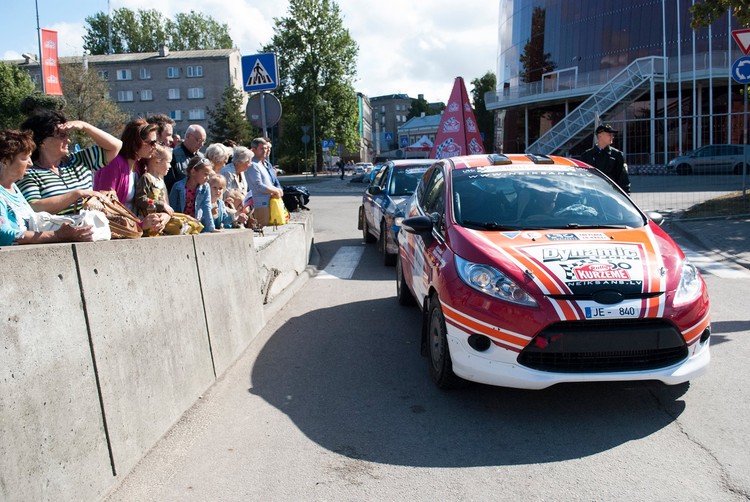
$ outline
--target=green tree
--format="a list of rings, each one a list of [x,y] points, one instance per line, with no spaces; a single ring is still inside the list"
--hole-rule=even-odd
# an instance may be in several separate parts
[[[63,93],[66,99],[66,104],[63,111],[68,119],[83,120],[115,135],[119,136],[124,124],[128,119],[128,115],[123,112],[116,103],[109,99],[109,88],[106,82],[101,79],[96,72],[87,70],[79,63],[72,63],[59,66]],[[79,133],[71,139],[82,146],[88,145],[90,141],[87,136]]]
[[[317,150],[316,166],[320,166],[321,152],[319,146],[321,139],[332,139],[351,152],[359,149],[358,114],[357,99],[353,84],[356,74],[358,47],[345,27],[338,4],[330,0],[289,0],[288,16],[275,19],[274,35],[270,44],[262,48],[262,52],[273,52],[277,54],[281,85],[279,92],[284,112],[279,130],[290,132],[281,136],[279,143],[287,161],[302,165],[304,145],[300,140],[302,126],[315,126],[315,132],[311,128],[308,134],[318,141],[318,145],[309,144],[308,148]]]
[[[221,101],[212,109],[207,108],[207,113],[209,118],[208,135],[211,142],[221,142],[230,139],[239,144],[247,146],[252,139],[254,132],[249,123],[245,115],[243,107],[243,92],[232,85],[227,85],[223,93]]]
[[[409,113],[407,116],[407,120],[414,117],[420,117],[424,113],[425,116],[440,114],[445,108],[445,105],[441,102],[439,106],[431,106],[421,93],[417,98],[412,100]]]
[[[231,48],[233,44],[226,24],[220,24],[211,17],[194,11],[176,14],[174,20],[165,19],[159,11],[153,9],[133,11],[127,8],[119,8],[114,11],[111,19],[112,31],[112,50],[116,53],[156,52],[162,44],[176,50],[194,50],[224,48]],[[110,18],[105,12],[99,12],[86,18],[86,33],[83,37],[85,47],[93,54],[107,54],[109,50],[109,32]]]
[[[522,70],[520,75],[523,82],[530,83],[542,80],[542,75],[555,69],[556,65],[551,59],[551,54],[544,52],[544,43],[545,21],[546,13],[544,9],[540,7],[535,7],[532,12],[531,29],[531,35],[529,40],[524,46],[522,53],[519,58],[522,65]]]
[[[36,90],[24,98],[20,103],[20,110],[25,116],[29,116],[40,110],[50,110],[63,111],[67,103],[67,102],[63,96],[51,95],[46,94]]]
[[[493,72],[489,71],[484,76],[475,79],[471,81],[473,88],[471,92],[477,125],[480,131],[484,134],[483,144],[486,152],[493,152],[495,149],[495,127],[494,112],[486,109],[485,93],[496,91],[496,77]]]
[[[228,33],[228,26],[217,22],[213,18],[190,10],[190,14],[181,13],[175,14],[175,21],[168,20],[166,24],[170,48],[176,50],[216,49],[225,48],[230,48],[234,45]]]
[[[20,110],[20,105],[23,99],[30,95],[34,91],[35,87],[28,73],[20,68],[16,65],[4,62],[0,62],[0,128],[17,128],[24,120],[25,116]]]
[[[750,26],[750,7],[747,0],[704,0],[692,6],[689,9],[692,16],[691,27],[696,30],[702,27],[708,27],[730,9],[740,25],[746,27]]]

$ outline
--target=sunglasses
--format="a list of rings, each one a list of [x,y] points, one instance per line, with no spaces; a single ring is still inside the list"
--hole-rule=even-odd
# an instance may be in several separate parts
[[[145,144],[150,145],[148,146],[154,147],[159,143],[158,140],[153,140],[149,141],[146,141]]]
[[[57,130],[53,135],[53,137],[60,139],[67,139],[71,136],[70,135],[67,131],[63,131]]]

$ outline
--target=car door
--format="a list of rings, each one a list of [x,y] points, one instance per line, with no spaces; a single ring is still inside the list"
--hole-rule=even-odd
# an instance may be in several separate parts
[[[699,149],[696,153],[696,157],[693,166],[693,172],[696,174],[710,172],[714,169],[714,164],[721,160],[717,158],[718,154],[718,147],[713,145],[709,145]]]
[[[411,254],[411,260],[407,259],[404,269],[405,280],[410,283],[416,298],[421,302],[428,293],[430,284],[432,284],[438,275],[445,249],[445,172],[441,165],[436,165],[431,168],[432,173],[423,190],[417,196],[418,213],[432,217],[434,225],[432,233],[429,237],[413,234],[406,235],[408,242],[407,256]],[[399,235],[408,233],[401,231]]]
[[[365,208],[365,215],[369,227],[374,235],[379,236],[380,230],[380,223],[383,213],[383,208],[386,195],[384,188],[391,170],[391,165],[387,165],[379,171],[373,180],[372,184],[368,188],[368,207]],[[372,193],[371,187],[379,187],[380,193]]]

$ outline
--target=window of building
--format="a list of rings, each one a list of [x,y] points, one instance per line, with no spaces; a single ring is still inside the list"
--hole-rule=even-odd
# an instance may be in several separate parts
[[[140,71],[140,79],[151,79],[151,70],[148,68],[141,68]]]
[[[178,88],[172,88],[168,89],[168,99],[171,100],[175,100],[180,99],[180,89]]]
[[[204,89],[201,87],[196,87],[194,88],[188,88],[188,92],[187,97],[189,99],[200,99],[204,98]]]
[[[173,120],[178,121],[182,121],[181,110],[173,110],[171,111],[170,112],[170,116]]]
[[[203,68],[200,64],[195,66],[187,66],[186,70],[186,74],[188,78],[197,77],[202,77],[203,75]]]
[[[203,109],[191,109],[189,112],[189,120],[201,120],[205,119],[205,110]]]
[[[167,78],[179,78],[179,68],[177,67],[169,66],[171,67],[167,67]]]
[[[122,69],[116,71],[116,79],[119,80],[132,80],[132,73],[130,69]]]
[[[141,90],[140,95],[141,101],[149,101],[153,100],[153,97],[152,90],[148,89],[150,90]]]
[[[97,73],[100,79],[106,81],[110,80],[109,79],[109,71],[107,70],[98,70]]]
[[[133,91],[131,90],[122,90],[117,92],[117,101],[120,102],[132,102],[133,100]]]

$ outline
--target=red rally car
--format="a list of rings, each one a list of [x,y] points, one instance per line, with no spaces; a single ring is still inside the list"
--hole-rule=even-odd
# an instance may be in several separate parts
[[[609,178],[584,163],[562,157],[490,154],[439,160],[426,171],[406,208],[398,238],[397,293],[400,304],[417,303],[423,312],[422,352],[429,357],[431,378],[441,388],[458,386],[466,380],[515,388],[540,389],[562,382],[652,380],[678,385],[704,373],[710,361],[709,343],[710,333],[708,293],[703,279],[672,239],[658,226],[662,219],[658,213],[644,213]]]

